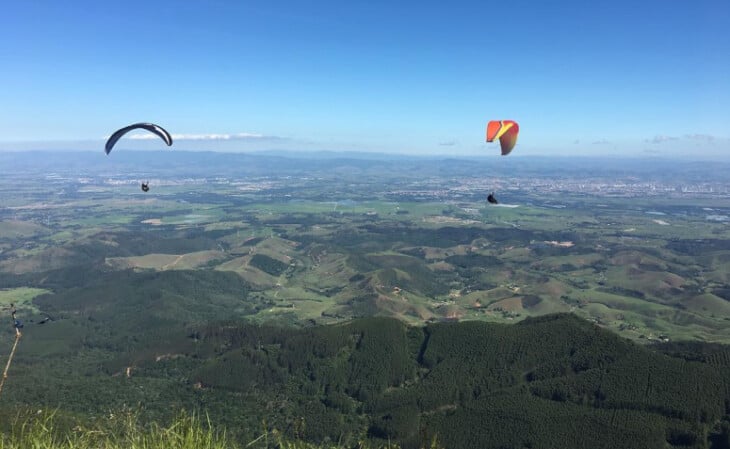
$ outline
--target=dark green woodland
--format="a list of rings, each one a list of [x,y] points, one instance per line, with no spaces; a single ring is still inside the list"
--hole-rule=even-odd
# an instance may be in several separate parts
[[[607,448],[728,447],[730,410],[730,350],[727,346],[670,344],[642,347],[567,313],[527,319],[514,326],[479,322],[437,323],[415,328],[390,318],[366,318],[339,324],[299,329],[228,322],[188,327],[183,335],[148,335],[145,345],[133,340],[124,343],[131,351],[96,366],[90,359],[104,349],[117,352],[122,343],[109,328],[107,341],[87,344],[78,329],[80,340],[69,350],[85,352],[89,360],[81,365],[27,360],[17,369],[1,410],[6,417],[22,407],[59,407],[68,413],[91,419],[116,408],[139,407],[148,418],[168,419],[182,408],[206,410],[214,421],[244,441],[254,438],[263,424],[311,441],[355,442],[360,438],[398,442],[404,447],[418,447],[436,437],[445,447],[474,448],[495,447],[603,447]],[[131,377],[126,377],[125,367],[131,366]]]

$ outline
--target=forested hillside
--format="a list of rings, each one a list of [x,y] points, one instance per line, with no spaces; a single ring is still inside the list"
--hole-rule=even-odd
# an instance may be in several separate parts
[[[480,322],[440,323],[414,328],[390,318],[367,318],[341,324],[300,329],[229,322],[190,327],[187,333],[106,361],[101,374],[87,373],[83,380],[72,377],[47,381],[63,385],[63,391],[34,396],[36,406],[43,402],[81,415],[95,409],[90,389],[105,388],[105,395],[118,395],[119,404],[137,404],[151,417],[169,416],[176,405],[206,410],[214,421],[242,439],[254,437],[262,424],[314,442],[333,441],[354,442],[363,437],[376,441],[394,441],[412,449],[436,438],[448,448],[548,448],[587,447],[604,448],[728,447],[730,411],[730,350],[723,345],[681,344],[642,347],[570,314],[527,319],[514,326]],[[16,406],[28,405],[29,384],[22,395],[17,384],[8,394]],[[131,365],[131,376],[119,375]]]

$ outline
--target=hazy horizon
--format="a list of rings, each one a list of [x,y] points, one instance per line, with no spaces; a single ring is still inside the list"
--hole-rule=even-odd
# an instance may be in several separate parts
[[[181,151],[188,153],[206,153],[264,155],[279,155],[295,157],[317,154],[322,154],[345,157],[387,158],[391,157],[422,158],[487,159],[506,159],[502,156],[488,151],[478,151],[469,153],[441,151],[425,152],[411,151],[391,152],[374,149],[329,149],[313,146],[308,148],[266,147],[242,150],[198,147],[176,143],[172,150],[157,142],[143,141],[142,145],[134,145],[134,148],[124,147],[115,148],[114,152],[152,153],[156,152]],[[670,153],[648,152],[623,152],[617,151],[602,153],[595,153],[576,151],[569,148],[562,151],[552,151],[528,153],[524,152],[509,155],[509,159],[533,159],[538,160],[542,158],[587,159],[609,159],[638,161],[643,160],[662,160],[688,162],[730,162],[730,152],[710,152],[686,151]],[[5,145],[0,141],[0,154],[19,153],[98,153],[107,158],[112,155],[105,155],[103,148],[104,141],[100,140],[84,145],[65,145],[60,142],[58,146],[46,145],[38,145],[26,142]]]

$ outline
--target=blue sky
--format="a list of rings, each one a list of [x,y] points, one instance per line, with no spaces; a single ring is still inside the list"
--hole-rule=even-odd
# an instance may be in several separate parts
[[[97,149],[114,129],[138,121],[158,122],[176,136],[175,148],[226,151],[285,150],[343,150],[430,154],[498,154],[497,145],[484,143],[484,125],[489,119],[515,119],[522,129],[515,154],[615,154],[730,157],[730,1],[669,2],[665,0],[563,1],[308,1],[124,1],[28,1],[6,3],[0,16],[0,149]],[[117,144],[126,148],[163,148],[162,141],[126,139]]]

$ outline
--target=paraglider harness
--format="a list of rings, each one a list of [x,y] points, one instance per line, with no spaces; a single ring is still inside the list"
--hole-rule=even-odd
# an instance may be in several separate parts
[[[11,317],[12,315],[13,325],[16,331],[16,334],[20,334],[19,328],[21,330],[24,326],[21,320],[17,319],[16,315],[17,311],[13,304],[11,303],[10,307],[12,308]]]
[[[148,192],[149,189],[148,182],[147,183],[143,182],[141,185],[141,188],[143,192]]]
[[[494,194],[493,192],[489,194],[487,198],[487,201],[492,204],[498,204],[498,202],[496,198],[495,199]]]

